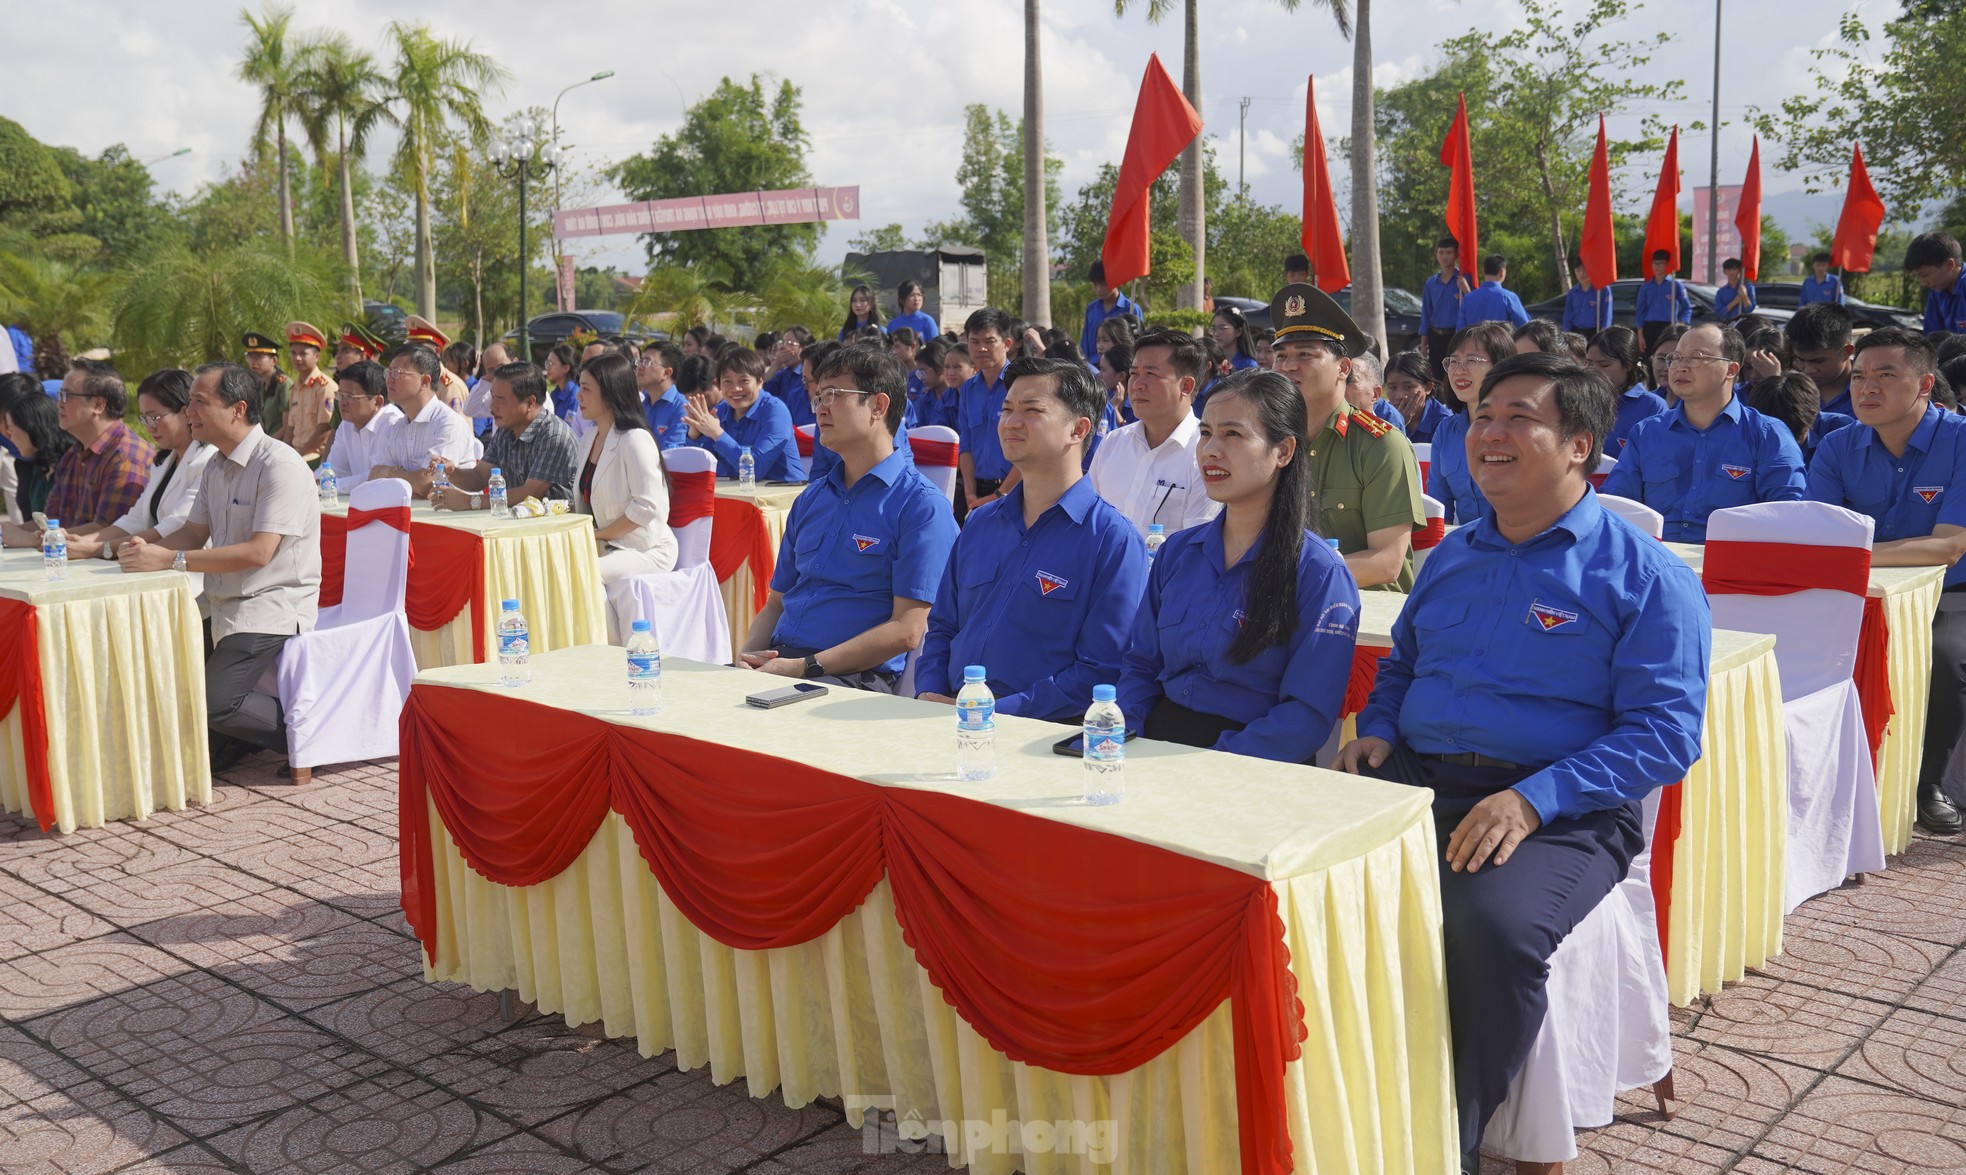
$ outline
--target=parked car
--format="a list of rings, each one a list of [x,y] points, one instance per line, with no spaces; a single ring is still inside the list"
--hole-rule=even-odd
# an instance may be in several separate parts
[[[1922,314],[1900,308],[1870,303],[1846,297],[1845,307],[1851,314],[1857,329],[1861,331],[1896,326],[1916,331],[1922,330],[1923,323]],[[1759,305],[1763,310],[1777,308],[1793,312],[1799,307],[1800,283],[1756,283],[1756,294]]]
[[[577,333],[587,333],[604,340],[623,336],[638,346],[668,338],[664,333],[654,331],[639,323],[625,321],[623,315],[615,311],[582,310],[569,312],[552,312],[534,317],[527,325],[530,346],[526,359],[536,363],[542,361],[552,348]],[[514,354],[518,354],[519,332],[515,329],[506,333],[502,340]]]
[[[1634,279],[1616,281],[1612,286],[1614,324],[1637,328],[1633,312],[1638,288],[1644,283]],[[1716,321],[1715,307],[1716,287],[1699,283],[1681,281],[1692,305],[1694,325]],[[1561,323],[1565,298],[1561,296],[1525,307],[1531,316]],[[1771,307],[1764,302],[1756,312],[1756,316],[1779,327],[1793,317],[1794,310]]]
[[[407,339],[407,312],[392,303],[365,301],[363,305],[364,318],[366,327],[391,345],[399,345]]]
[[[1393,354],[1416,347],[1420,336],[1419,320],[1422,307],[1418,297],[1402,288],[1387,287],[1384,292],[1388,340]],[[1271,327],[1269,302],[1241,297],[1216,295],[1216,305],[1233,305],[1242,311],[1253,329],[1267,329]],[[1348,314],[1351,310],[1352,288],[1347,286],[1332,296]]]

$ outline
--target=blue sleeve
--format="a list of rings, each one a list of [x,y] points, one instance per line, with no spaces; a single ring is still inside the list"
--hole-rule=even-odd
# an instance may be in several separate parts
[[[955,683],[949,674],[951,644],[961,625],[956,578],[957,549],[961,538],[952,548],[929,614],[927,629],[915,667],[915,689],[917,693],[932,692],[953,695]]]
[[[892,593],[895,597],[926,602],[935,601],[949,563],[952,549],[958,533],[954,518],[941,494],[923,481],[922,485],[930,494],[915,495],[902,509],[895,540],[899,549],[892,570]]]
[[[1464,296],[1457,305],[1455,324],[1455,329],[1465,329],[1469,324],[1469,318],[1468,299]]]
[[[1841,506],[1846,505],[1848,500],[1846,495],[1840,456],[1843,446],[1832,443],[1831,437],[1825,437],[1808,466],[1806,474],[1806,499]]]
[[[1947,330],[1945,308],[1946,297],[1939,292],[1928,290],[1925,301],[1922,330],[1928,334]]]
[[[798,578],[796,563],[796,539],[804,520],[803,499],[803,494],[800,500],[795,501],[788,513],[775,564],[768,588],[782,595],[796,585]]]
[[[999,701],[1000,712],[1037,717],[1083,709],[1090,704],[1092,686],[1117,682],[1149,568],[1144,541],[1130,524],[1120,523],[1110,527],[1100,544],[1097,573],[1093,579],[1091,612],[1074,645],[1075,658],[1068,666],[1050,677],[1035,681],[1025,690]]]
[[[1831,282],[1834,302],[1840,306],[1846,304],[1846,296],[1840,275],[1831,275]]]
[[[1800,447],[1786,427],[1769,419],[1770,425],[1762,459],[1756,463],[1757,501],[1798,501],[1806,498],[1807,482]]]
[[[1431,322],[1432,308],[1432,299],[1430,295],[1430,284],[1423,283],[1421,298],[1422,308],[1419,321],[1419,334],[1423,337],[1434,328]]]
[[[1640,799],[1654,789],[1681,781],[1700,755],[1711,657],[1711,617],[1705,594],[1689,569],[1665,566],[1643,585],[1613,651],[1610,673],[1616,726],[1583,750],[1525,778],[1513,787],[1532,804],[1543,822],[1619,806]]]
[[[1613,302],[1612,291],[1607,287],[1599,290],[1597,302],[1597,329],[1606,329],[1613,324]]]
[[[1624,497],[1636,501],[1643,501],[1640,427],[1642,421],[1627,434],[1624,448],[1614,459],[1618,462],[1609,473],[1598,492],[1602,494]]]
[[[1158,637],[1158,615],[1160,608],[1161,582],[1167,564],[1157,560],[1150,567],[1140,605],[1134,616],[1129,642],[1122,660],[1116,699],[1125,717],[1128,731],[1143,731],[1146,716],[1164,695],[1160,677],[1165,665]]]
[[[1094,302],[1087,305],[1084,315],[1080,343],[1081,355],[1089,359],[1096,357],[1096,325],[1093,319],[1093,310],[1098,303]]]
[[[1747,312],[1751,312],[1758,308],[1758,292],[1753,284],[1744,281],[1743,287],[1747,296]]]
[[[1356,641],[1359,601],[1357,584],[1341,562],[1322,559],[1300,563],[1300,576],[1322,567],[1323,579],[1300,593],[1298,621],[1277,704],[1241,731],[1226,732],[1217,742],[1214,749],[1284,762],[1303,763],[1315,755],[1340,720]]]
[[[713,451],[719,460],[719,476],[736,476],[742,447],[736,440],[727,427],[715,441],[701,436],[696,443]],[[756,476],[761,480],[770,478],[767,462],[768,454],[754,449],[753,453]]]
[[[761,481],[799,482],[805,480],[804,462],[799,455],[789,415],[781,411],[768,411],[760,422],[761,430],[753,445],[758,477]],[[736,460],[734,452],[731,459],[734,468]]]
[[[1400,743],[1399,720],[1405,697],[1412,684],[1417,656],[1417,643],[1413,634],[1413,617],[1425,604],[1426,596],[1423,590],[1411,596],[1392,627],[1392,649],[1380,662],[1372,691],[1356,722],[1356,735],[1361,738],[1377,737],[1395,746]]]
[[[1559,329],[1567,331],[1573,329],[1573,307],[1576,301],[1574,288],[1566,295],[1559,322]]]
[[[1529,316],[1519,296],[1510,291],[1508,298],[1508,307],[1511,321],[1515,326],[1520,327],[1528,322]]]
[[[1692,308],[1690,298],[1683,283],[1675,280],[1673,284],[1673,293],[1677,315],[1674,321],[1691,324]]]

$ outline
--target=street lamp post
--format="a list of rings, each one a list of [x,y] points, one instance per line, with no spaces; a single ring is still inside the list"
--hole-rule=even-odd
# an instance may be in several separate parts
[[[611,78],[614,74],[614,70],[601,70],[586,79],[563,88],[556,97],[552,107],[550,144],[558,151],[559,147],[557,111],[560,100],[573,89]],[[561,208],[561,185],[560,172],[556,170],[555,179],[554,208],[556,214]],[[555,228],[553,242],[553,262],[557,273],[559,262],[557,238],[557,229]],[[561,307],[566,310],[572,307]]]
[[[542,127],[530,119],[521,117],[509,132],[495,137],[491,149],[490,159],[502,178],[517,178],[519,205],[519,251],[520,255],[518,328],[523,361],[533,360],[528,317],[528,284],[529,256],[527,238],[528,209],[526,191],[527,180],[557,170],[562,155],[557,147],[541,139]]]

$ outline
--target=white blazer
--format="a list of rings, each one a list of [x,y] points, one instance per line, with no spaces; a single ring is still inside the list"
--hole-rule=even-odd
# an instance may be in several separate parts
[[[191,512],[199,491],[205,467],[217,450],[205,442],[193,441],[180,457],[173,457],[154,466],[147,484],[132,508],[113,525],[127,535],[138,535],[155,526],[161,536],[167,536],[184,526]],[[162,500],[156,503],[155,522],[152,521],[152,504],[171,461],[177,465],[163,491]]]
[[[677,540],[668,525],[668,496],[659,449],[652,433],[643,427],[625,431],[611,427],[606,431],[592,481],[591,497],[580,500],[580,510],[593,516],[597,531],[606,528],[625,515],[638,523],[638,529],[605,542],[612,547],[646,552],[672,567],[677,553]],[[587,450],[582,451],[583,470]]]

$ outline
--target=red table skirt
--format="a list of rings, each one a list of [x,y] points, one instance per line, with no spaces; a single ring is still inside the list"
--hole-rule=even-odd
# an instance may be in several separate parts
[[[50,772],[47,730],[38,647],[38,623],[35,607],[24,601],[0,599],[0,719],[20,708],[30,812],[44,832],[55,828],[56,816]]]
[[[1242,1170],[1287,1173],[1292,1149],[1284,1117],[1284,1076],[1306,1034],[1273,887],[1261,878],[1136,842],[940,792],[880,787],[792,761],[622,725],[483,691],[418,684],[402,712],[399,814],[403,909],[433,962],[438,954],[432,806],[469,867],[496,884],[523,888],[558,875],[584,851],[609,811],[621,814],[662,891],[699,931],[734,949],[762,950],[808,943],[831,929],[886,877],[905,940],[950,1005],[996,1049],[1014,1060],[1065,1073],[1102,1076],[1136,1069],[1182,1039],[1227,998],[1231,1005]]]
[[[737,499],[718,497],[715,503],[709,558],[718,581],[726,581],[748,561],[751,567],[753,592],[752,613],[762,610],[768,598],[770,581],[775,569],[775,552],[761,512],[753,502]]]
[[[436,631],[449,625],[467,608],[471,609],[473,662],[485,662],[487,610],[483,536],[451,527],[412,522],[410,526],[410,563],[405,601],[409,625],[420,631]],[[340,604],[344,586],[347,518],[324,513],[321,520],[322,577],[319,602],[323,608]]]

